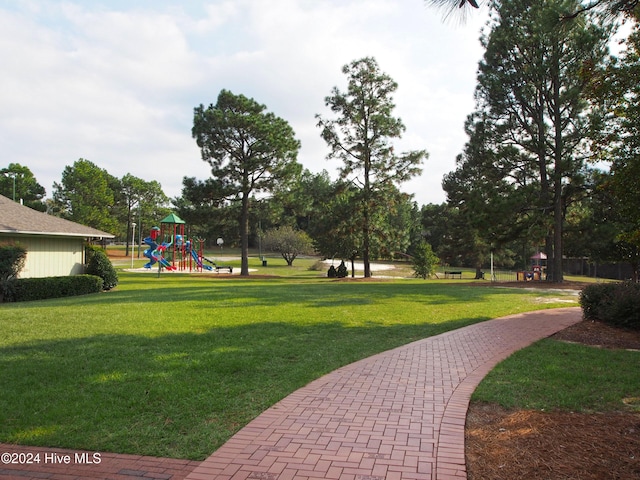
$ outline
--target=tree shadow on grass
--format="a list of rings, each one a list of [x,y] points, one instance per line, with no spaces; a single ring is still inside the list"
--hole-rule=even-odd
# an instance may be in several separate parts
[[[173,278],[167,280],[150,278],[146,281],[137,280],[126,288],[120,287],[108,292],[98,294],[52,300],[19,303],[20,308],[37,308],[45,305],[107,305],[135,303],[200,302],[204,305],[212,305],[218,308],[245,306],[275,306],[290,303],[304,303],[314,307],[332,307],[340,305],[363,305],[386,299],[402,299],[420,304],[434,305],[467,302],[489,301],[491,297],[514,294],[515,289],[468,286],[449,284],[401,282],[351,283],[323,282],[259,281],[194,280],[184,276],[184,281],[177,281]]]
[[[103,335],[54,341],[39,341],[0,349],[0,442],[203,460],[254,417],[288,394],[320,376],[356,360],[420,339],[487,319],[478,317],[437,324],[392,325],[369,324],[350,328],[339,322],[327,322],[301,326],[288,323],[258,323],[225,328],[213,328],[201,333],[170,334],[153,337],[133,335]]]

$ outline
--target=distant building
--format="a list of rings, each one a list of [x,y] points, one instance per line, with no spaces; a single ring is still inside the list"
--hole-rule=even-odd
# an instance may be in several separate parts
[[[27,249],[27,255],[25,265],[19,276],[23,278],[27,278],[74,275],[83,273],[85,261],[85,253],[84,246],[85,242],[95,240],[111,239],[115,236],[99,230],[43,213],[17,203],[6,197],[0,195],[0,243],[18,243]]]

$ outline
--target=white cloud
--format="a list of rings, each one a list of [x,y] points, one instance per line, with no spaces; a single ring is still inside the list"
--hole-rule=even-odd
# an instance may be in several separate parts
[[[299,160],[312,171],[335,170],[337,164],[323,160],[328,150],[319,136],[314,115],[328,113],[323,100],[334,86],[345,89],[346,79],[340,70],[343,65],[362,56],[374,56],[382,69],[398,82],[395,115],[400,116],[408,129],[398,149],[426,149],[431,154],[422,177],[404,185],[404,190],[414,193],[419,204],[445,201],[440,186],[442,175],[453,168],[455,157],[464,146],[463,122],[471,110],[476,66],[481,53],[477,40],[481,16],[459,27],[442,22],[441,13],[428,9],[423,2],[302,0],[183,2],[84,2],[74,0],[22,3],[13,8],[0,3],[0,59],[4,69],[0,81],[0,101],[4,109],[0,122],[0,145],[6,164],[14,162],[28,166],[50,194],[53,181],[59,181],[63,168],[83,156],[118,177],[130,173],[148,180],[158,180],[170,196],[179,196],[182,176],[208,177],[210,167],[202,160],[191,134],[193,107],[215,102],[222,87],[252,97],[291,123],[302,144]]]

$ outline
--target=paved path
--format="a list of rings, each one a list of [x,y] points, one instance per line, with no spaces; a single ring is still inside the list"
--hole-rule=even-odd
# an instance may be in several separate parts
[[[464,447],[464,427],[470,395],[481,380],[496,364],[510,354],[581,320],[581,310],[574,307],[533,312],[487,321],[416,342],[360,361],[337,370],[293,393],[260,415],[202,463],[144,457],[103,454],[100,465],[53,466],[48,469],[15,468],[0,464],[0,480],[45,478],[67,480],[88,478],[184,480],[275,480],[298,479],[380,480],[419,479],[429,480],[466,479]],[[18,452],[34,451],[28,447],[15,447]],[[7,450],[7,445],[0,445],[0,453]]]
[[[470,395],[481,380],[497,363],[515,351],[581,320],[581,309],[563,308],[510,316],[477,324],[426,339],[365,359],[332,372],[290,395],[251,422],[192,472],[186,480],[295,479],[384,480],[413,479],[465,479],[464,427]]]

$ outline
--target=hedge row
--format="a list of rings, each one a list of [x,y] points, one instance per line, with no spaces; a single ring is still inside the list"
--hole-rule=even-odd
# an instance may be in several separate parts
[[[103,279],[94,275],[75,275],[73,276],[64,276],[40,278],[35,278],[15,279],[10,282],[7,293],[4,300],[14,302],[40,300],[96,293],[103,291]]]
[[[599,320],[617,326],[640,330],[640,284],[626,282],[624,283],[605,283],[589,285],[583,289],[580,295],[580,303],[585,319]]]

